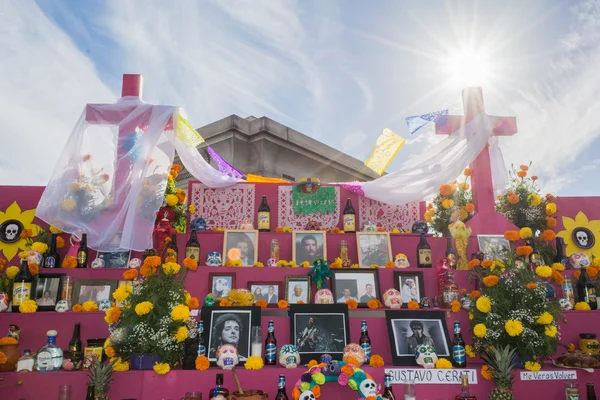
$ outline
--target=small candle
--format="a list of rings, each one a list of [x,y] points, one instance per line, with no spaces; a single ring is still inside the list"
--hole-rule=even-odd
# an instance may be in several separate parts
[[[262,343],[258,342],[260,343],[252,343],[251,346],[251,356],[263,357],[262,356]]]

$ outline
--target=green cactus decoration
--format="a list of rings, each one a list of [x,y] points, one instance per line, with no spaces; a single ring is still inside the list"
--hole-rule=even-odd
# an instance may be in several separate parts
[[[327,261],[320,258],[314,259],[313,266],[309,274],[312,278],[315,283],[318,291],[319,290],[326,287],[327,285],[325,281],[330,279],[332,275]]]

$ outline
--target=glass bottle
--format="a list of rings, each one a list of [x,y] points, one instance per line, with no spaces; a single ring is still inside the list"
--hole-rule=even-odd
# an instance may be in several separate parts
[[[73,292],[74,280],[73,278],[67,275],[65,275],[62,279],[61,300],[66,300],[68,303],[70,309],[71,306],[71,301]]]
[[[89,250],[87,246],[87,235],[86,233],[82,233],[82,237],[77,253],[77,268],[87,268],[88,266],[88,258]]]
[[[25,301],[31,299],[31,292],[33,279],[28,266],[28,262],[25,258],[21,261],[21,265],[19,271],[14,280],[13,286],[12,307],[12,312],[19,312],[19,306]]]
[[[450,235],[448,238],[447,236],[447,246],[446,253],[445,253],[448,265],[451,269],[456,270],[457,268],[457,255],[456,251],[453,246],[453,239]]]
[[[73,333],[69,345],[69,351],[73,353],[80,353],[82,350],[82,342],[80,336],[80,323],[76,323],[74,327]]]
[[[578,386],[577,382],[566,382],[565,384],[565,388],[566,400],[578,400],[580,399]]]
[[[179,256],[178,258],[179,253],[177,245],[177,234],[173,233],[171,237],[171,240],[166,249],[170,249],[173,253],[173,257],[175,258],[175,262],[178,263],[179,261]],[[167,256],[169,256],[169,252],[167,250]]]
[[[453,300],[458,300],[459,294],[459,290],[458,286],[454,281],[453,274],[448,270],[446,273],[447,278],[445,283],[443,287],[442,302],[444,308],[451,308]]]
[[[340,243],[339,253],[339,257],[342,261],[348,259],[348,242],[345,240],[341,240]]]
[[[432,259],[431,248],[427,241],[425,234],[421,232],[420,237],[420,241],[417,247],[417,252],[418,268],[432,268]]]
[[[581,273],[577,283],[577,300],[580,302],[584,302],[588,304],[592,310],[597,310],[597,303],[595,286],[586,271],[584,267],[580,269]]]
[[[279,376],[278,387],[278,391],[275,400],[289,400],[287,395],[286,393],[285,384],[286,386],[285,377],[282,373]]]
[[[594,384],[592,383],[587,383],[586,386],[586,394],[587,400],[597,400],[597,398],[595,392]]]
[[[571,304],[571,307],[574,308],[575,304],[575,298],[573,286],[572,281],[570,276],[569,276],[564,275],[564,280],[562,286],[563,294],[563,298],[567,299]]]
[[[212,389],[210,393],[210,400],[227,400],[229,397],[229,390],[223,387],[224,378],[224,374],[220,373],[216,375],[216,384],[215,388]]]
[[[368,328],[366,320],[362,320],[361,323],[361,335],[359,343],[362,348],[363,348],[365,356],[365,364],[368,364],[372,354],[371,343],[368,332]]]
[[[95,389],[94,385],[88,384],[86,396],[85,400],[95,400]]]
[[[347,202],[343,212],[343,228],[344,232],[348,233],[352,233],[356,232],[356,214],[354,209],[350,198],[347,198]]]
[[[404,400],[416,400],[416,388],[414,380],[410,379],[404,382]]]
[[[266,195],[263,195],[261,203],[258,209],[257,223],[259,232],[270,232],[270,208],[267,202]]]
[[[41,372],[50,372],[60,370],[64,357],[62,349],[55,345],[56,335],[57,337],[57,331],[53,330],[47,332],[48,343],[38,351],[36,357],[36,369]]]
[[[465,373],[461,375],[461,391],[457,396],[456,394],[455,400],[476,400],[475,396],[470,394],[469,387],[468,375]]]
[[[385,400],[396,400],[395,396],[392,389],[392,381],[391,374],[387,373],[385,375],[385,387],[384,392],[381,397]]]
[[[572,266],[568,258],[568,257],[565,256],[564,251],[564,239],[560,237],[556,237],[555,241],[556,247],[556,251],[557,253],[553,261],[555,263],[561,263],[565,268],[566,269],[572,269]]]
[[[51,237],[50,246],[47,254],[44,256],[43,265],[44,268],[56,268],[60,267],[60,257],[57,251],[56,240],[57,242],[57,234],[52,233]]]
[[[197,356],[206,356],[206,349],[204,341],[203,332],[204,331],[203,326],[203,322],[204,321],[200,320],[197,325],[198,333],[198,345]]]
[[[72,394],[70,385],[64,385],[59,387],[58,396],[58,400],[71,400],[71,396]]]
[[[267,337],[265,341],[265,360],[264,365],[275,365],[277,358],[277,352],[276,339],[274,333],[274,321],[270,320],[268,324],[268,333]]]
[[[462,338],[460,322],[455,320],[454,325],[454,329],[453,350],[453,363],[455,367],[460,368],[465,368],[466,366],[465,340]]]
[[[530,270],[535,272],[536,268],[540,266],[542,263],[541,257],[537,248],[535,244],[535,240],[532,239],[527,241],[527,244],[532,248],[532,252],[529,257],[529,266]]]
[[[18,359],[17,366],[17,372],[25,371],[29,371],[29,372],[33,371],[34,367],[35,361],[31,353],[30,349],[25,349],[24,352],[23,356]]]
[[[192,227],[192,228],[188,242],[186,243],[185,252],[185,257],[199,262],[200,258],[200,245],[197,238],[196,228]]]

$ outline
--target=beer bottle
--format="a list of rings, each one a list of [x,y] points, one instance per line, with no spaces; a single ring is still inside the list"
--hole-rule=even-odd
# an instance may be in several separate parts
[[[209,395],[209,400],[225,400],[229,398],[229,390],[223,387],[224,376],[221,372],[216,375],[216,385],[211,391]]]
[[[75,353],[80,353],[82,350],[82,342],[80,336],[80,323],[76,323],[73,332],[72,337],[69,343],[69,350],[72,354]]]
[[[87,268],[88,266],[88,255],[89,251],[87,245],[87,235],[86,233],[82,233],[82,237],[77,253],[77,268]]]
[[[343,212],[343,228],[344,232],[349,233],[354,233],[356,230],[356,217],[355,212],[350,198],[348,198],[345,208]]]
[[[432,259],[431,248],[427,241],[424,233],[422,232],[420,237],[420,241],[417,247],[417,252],[418,268],[432,268]]]
[[[587,394],[586,392],[587,398],[587,400],[597,400],[596,394],[595,393],[594,384],[592,383],[588,383],[586,384],[587,390]]]
[[[167,248],[173,251],[174,252],[173,257],[175,258],[175,262],[178,263],[179,262],[178,255],[179,254],[177,244],[177,234],[175,233],[173,233],[171,237],[171,242],[169,243]],[[169,253],[167,250],[167,255],[168,257]]]
[[[368,328],[366,320],[362,320],[361,325],[361,329],[360,346],[363,348],[365,356],[365,364],[368,364],[371,357],[372,350],[371,347],[371,341],[368,334]]]
[[[455,321],[454,324],[453,354],[453,360],[454,366],[458,368],[462,368],[466,367],[466,360],[465,343],[461,333],[461,327],[459,321]]]
[[[21,260],[21,265],[19,271],[14,280],[13,286],[12,309],[13,312],[19,312],[19,306],[25,301],[31,299],[31,294],[33,278],[29,270],[28,263],[26,259]]]
[[[566,269],[571,269],[572,267],[568,258],[568,257],[565,256],[563,248],[564,248],[564,239],[560,237],[556,237],[556,251],[557,253],[553,261],[555,263],[561,263],[565,268]]]
[[[285,376],[281,373],[279,376],[278,388],[278,392],[275,399],[278,400],[289,400],[287,395],[286,393],[285,384],[286,384],[285,380]]]
[[[60,257],[57,251],[56,245],[57,235],[53,233],[51,236],[50,247],[47,254],[45,256],[43,262],[43,268],[55,268],[60,267]]]
[[[274,321],[270,320],[268,324],[268,333],[267,337],[265,341],[265,365],[276,365],[277,353],[276,339],[274,333]]]
[[[385,375],[385,387],[384,392],[381,397],[385,400],[396,400],[395,396],[392,389],[392,381],[391,374],[387,373]]]
[[[584,268],[580,268],[581,273],[576,286],[577,290],[577,297],[579,302],[584,302],[588,304],[592,310],[597,310],[597,303],[595,286]]]
[[[203,322],[204,321],[200,320],[197,325],[198,333],[198,347],[197,356],[206,356],[206,348],[204,343],[203,332]]]
[[[258,224],[258,230],[261,232],[270,232],[270,208],[267,202],[266,195],[263,195],[261,203],[258,209],[258,214],[257,218]]]
[[[199,262],[200,258],[200,245],[197,238],[196,228],[193,227],[191,231],[190,236],[185,248],[185,257]]]
[[[456,251],[453,246],[453,238],[451,237],[447,237],[447,242],[446,257],[448,264],[449,268],[454,270],[457,269],[457,258]]]

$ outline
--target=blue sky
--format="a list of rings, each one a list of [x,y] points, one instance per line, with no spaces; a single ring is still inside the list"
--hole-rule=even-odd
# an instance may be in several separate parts
[[[500,139],[506,165],[532,162],[544,190],[564,195],[598,195],[600,112],[600,1],[591,1],[385,1],[325,0],[303,1],[150,1],[2,0],[0,6],[0,132],[4,140],[0,150],[0,183],[5,184],[45,185],[63,147],[85,104],[112,101],[119,95],[122,73],[142,73],[145,79],[144,98],[149,102],[183,106],[195,126],[201,126],[232,114],[269,117],[361,159],[366,159],[383,128],[390,128],[410,141],[387,169],[389,173],[413,162],[438,139],[429,126],[410,138],[403,118],[446,108],[461,114],[460,90],[469,83],[449,70],[448,65],[459,53],[480,53],[486,58],[490,76],[482,82],[487,113],[498,115],[516,115],[520,132],[514,137]]]

